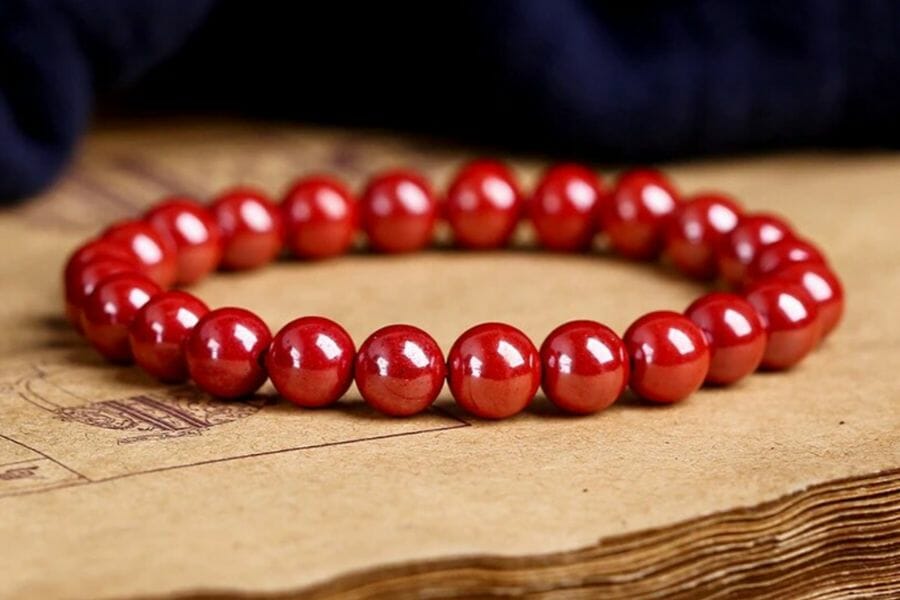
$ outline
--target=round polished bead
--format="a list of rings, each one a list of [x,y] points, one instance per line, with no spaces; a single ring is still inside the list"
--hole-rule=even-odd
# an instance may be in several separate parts
[[[488,160],[478,160],[465,165],[454,178],[448,190],[445,203],[445,215],[453,232],[454,242],[459,246],[472,249],[492,249],[507,245],[520,219],[523,204],[519,187],[509,169],[501,163]]]
[[[129,254],[128,259],[112,258],[98,258],[92,261],[85,262],[79,261],[71,262],[66,268],[64,276],[65,310],[69,322],[80,332],[82,331],[82,314],[84,306],[99,281],[116,273],[127,273],[138,274],[140,270],[133,256]]]
[[[533,224],[538,241],[544,248],[556,251],[577,251],[587,249],[590,245],[596,231],[596,217],[599,211],[598,206],[603,197],[600,179],[590,170],[582,166],[574,164],[562,164],[553,167],[546,171],[538,183],[528,205],[529,216]]]
[[[819,249],[809,242],[797,238],[789,237],[761,249],[746,271],[745,282],[747,284],[760,280],[773,273],[777,272],[794,263],[815,263],[826,264],[825,257]]]
[[[146,303],[135,315],[129,327],[129,342],[132,355],[137,365],[150,375],[166,383],[179,383],[188,380],[187,364],[184,354],[183,343],[195,325],[210,310],[203,302],[191,294],[182,291],[172,290],[157,294]]]
[[[144,275],[126,272],[110,275],[98,283],[85,304],[82,314],[82,325],[86,338],[103,357],[112,362],[129,362],[132,357],[129,341],[129,327],[137,312],[155,295],[163,291],[157,284]]]
[[[376,176],[370,180],[361,197],[361,221],[371,247],[380,252],[397,253],[416,251],[426,247],[431,243],[438,212],[437,202],[428,182],[417,173],[407,170],[392,170]]]
[[[185,285],[196,282],[217,268],[223,253],[222,235],[217,224],[205,207],[194,200],[186,198],[170,198],[158,204],[145,214],[144,219],[162,236],[169,240],[177,249],[177,283]]]
[[[297,257],[311,259],[320,259],[341,255],[349,249],[353,242],[357,225],[357,206],[348,189],[339,180],[323,175],[315,175],[302,178],[294,183],[282,201],[281,206],[285,228],[285,242],[289,250]]]
[[[189,374],[200,389],[214,396],[230,399],[251,395],[260,388],[267,378],[264,366],[265,354],[271,341],[271,334],[265,323],[255,314],[241,308],[221,308],[207,312],[193,328],[185,342],[184,349]]]
[[[749,265],[754,261],[763,248],[793,236],[790,226],[781,219],[775,216],[763,213],[742,215],[737,225],[728,235],[723,237],[718,246],[716,254],[720,275],[732,286],[739,287],[744,283]]]
[[[164,288],[172,286],[176,280],[178,267],[176,249],[170,240],[160,235],[149,223],[139,220],[132,220],[118,223],[111,226],[103,233],[103,239],[122,246],[128,249],[140,266],[143,273]]]
[[[281,396],[297,405],[308,408],[324,407],[336,402],[344,395],[352,382],[355,347],[350,335],[338,324],[326,318],[312,316],[297,319],[284,326],[275,336],[266,357],[266,365],[270,379]]]
[[[713,292],[700,297],[687,308],[685,315],[703,331],[709,343],[711,356],[706,382],[719,385],[731,384],[756,371],[762,360],[766,347],[767,338],[764,325],[758,313],[744,298],[734,294],[719,292]]]
[[[672,311],[658,311],[646,314],[631,325],[623,337],[632,365],[630,387],[638,396],[651,401],[663,403],[674,403],[685,399],[702,385],[709,371],[710,361],[709,344],[702,330],[686,317]]]
[[[91,262],[108,259],[120,260],[133,263],[135,267],[139,267],[139,263],[130,250],[122,244],[99,238],[87,242],[79,247],[70,254],[63,272],[68,274],[68,272]]]
[[[662,249],[664,231],[668,220],[679,204],[679,196],[674,187],[660,171],[647,169],[627,171],[619,176],[609,197],[602,205],[601,215],[602,227],[608,238],[611,248],[616,252],[630,259],[651,259],[656,257]]]
[[[691,277],[699,279],[710,279],[715,277],[718,271],[716,260],[716,250],[723,237],[731,232],[737,224],[741,210],[740,206],[727,196],[716,193],[706,193],[696,195],[679,206],[674,213],[665,230],[665,255],[677,269]]]
[[[821,326],[818,320],[815,302],[802,286],[788,281],[769,280],[752,285],[745,292],[746,299],[754,307],[761,317],[767,332],[767,343],[761,366],[771,370],[783,370],[795,365],[814,349],[821,337]]]
[[[224,252],[221,262],[223,268],[234,270],[252,269],[267,264],[277,257],[283,247],[284,237],[282,218],[279,208],[262,193],[250,188],[235,188],[218,197],[209,208],[223,235]]]
[[[375,409],[390,416],[410,416],[426,410],[435,400],[443,387],[446,371],[444,357],[438,345],[432,337],[421,329],[407,325],[391,325],[375,331],[361,346],[356,358],[355,377],[357,386],[364,400]]]
[[[470,328],[456,340],[448,356],[448,383],[455,400],[466,411],[481,418],[498,419],[509,417],[522,411],[532,400],[540,383],[540,356],[530,339],[518,329],[502,323],[486,323]]]
[[[542,389],[550,401],[562,410],[576,414],[588,414],[605,409],[619,398],[629,380],[629,362],[624,343],[611,329],[595,321],[579,320],[566,323],[553,330],[545,340],[540,349],[542,380]]]
[[[816,305],[819,323],[823,337],[832,332],[842,318],[845,303],[843,286],[838,278],[830,268],[823,263],[810,262],[790,264],[772,274],[771,279],[780,279],[801,285],[813,299]]]

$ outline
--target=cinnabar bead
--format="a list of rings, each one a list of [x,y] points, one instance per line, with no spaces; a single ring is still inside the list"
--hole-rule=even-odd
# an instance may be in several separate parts
[[[414,415],[427,409],[435,400],[443,387],[446,371],[444,356],[435,340],[423,330],[409,325],[390,325],[376,331],[363,342],[357,355],[355,370],[356,384],[364,400],[375,409],[388,415],[402,417]]]
[[[437,202],[429,184],[421,175],[409,170],[393,170],[375,176],[368,182],[360,201],[361,222],[371,247],[379,252],[398,253],[415,251],[426,247],[431,243],[438,212]]]
[[[355,347],[350,335],[338,324],[326,318],[311,316],[294,320],[284,326],[274,337],[266,357],[266,365],[270,379],[281,396],[294,404],[308,408],[324,407],[338,401],[352,383]]]
[[[76,261],[69,264],[65,270],[64,278],[65,311],[68,319],[78,331],[82,333],[82,314],[85,303],[100,280],[117,273],[125,273],[140,274],[140,268],[130,253],[128,259],[110,258],[99,257],[94,260],[86,262]]]
[[[209,310],[206,304],[191,294],[176,290],[155,294],[135,315],[129,327],[129,342],[132,355],[137,365],[150,375],[166,383],[179,383],[187,380],[189,375],[183,347],[184,341],[197,323]]]
[[[177,283],[185,285],[198,281],[218,267],[224,251],[221,232],[215,220],[203,205],[192,199],[176,197],[162,201],[145,214],[144,219],[162,236],[169,240],[175,246],[177,254]]]
[[[718,245],[716,255],[720,275],[732,286],[739,287],[745,282],[748,267],[756,258],[762,249],[784,239],[794,237],[791,227],[779,217],[763,213],[743,214],[736,227],[727,235],[723,237]]]
[[[116,223],[109,227],[103,234],[103,239],[120,245],[128,249],[141,267],[141,271],[158,284],[164,288],[172,287],[176,280],[178,267],[176,249],[172,242],[159,234],[149,223],[141,220],[132,220]]]
[[[696,195],[679,205],[673,214],[665,230],[665,255],[678,270],[691,277],[699,279],[713,279],[718,271],[716,260],[716,250],[723,237],[731,232],[737,224],[742,210],[736,202],[723,194],[715,193],[705,193]]]
[[[629,379],[629,361],[623,341],[611,329],[597,322],[585,320],[567,322],[553,330],[544,341],[540,349],[542,381],[542,388],[548,399],[562,410],[576,414],[589,414],[605,409],[619,398]]]
[[[665,403],[674,403],[685,399],[700,387],[708,374],[710,363],[709,344],[702,330],[684,315],[669,311],[658,311],[646,314],[632,324],[623,337],[631,362],[630,388],[639,396],[650,401]]]
[[[258,316],[244,309],[227,307],[213,310],[204,315],[191,331],[184,343],[185,356],[190,376],[200,389],[214,396],[229,399],[247,396],[257,391],[266,380],[267,376],[264,366],[265,355],[271,341],[271,334],[267,326]]]
[[[340,255],[346,252],[353,242],[357,225],[357,204],[344,184],[334,178],[323,175],[315,175],[301,178],[293,184],[281,202],[281,206],[285,229],[285,242],[288,249],[297,257],[311,259],[320,259]]]
[[[832,332],[842,318],[845,303],[843,286],[833,271],[825,264],[813,262],[790,264],[772,274],[769,280],[784,280],[801,285],[815,302],[822,335],[823,337]]]
[[[492,249],[507,245],[520,219],[523,203],[519,187],[510,170],[500,162],[488,160],[477,160],[465,165],[457,174],[449,186],[444,205],[445,216],[452,230],[454,242],[460,247],[472,249]]]
[[[529,201],[528,210],[539,244],[545,248],[556,251],[577,251],[587,249],[590,245],[596,232],[596,220],[599,210],[598,205],[603,199],[603,192],[600,179],[590,170],[578,164],[561,164],[552,167],[545,172],[538,183]]]
[[[746,270],[745,284],[749,284],[762,279],[769,275],[779,271],[793,263],[815,263],[826,264],[825,257],[819,249],[809,242],[796,238],[791,237],[762,248]]]
[[[801,285],[782,280],[770,280],[752,285],[745,292],[745,298],[758,312],[765,326],[767,333],[767,343],[761,366],[770,370],[782,370],[790,368],[799,362],[814,349],[821,337],[821,326],[818,320],[815,302]]]
[[[453,345],[448,355],[448,383],[455,401],[466,411],[481,418],[498,419],[509,417],[522,411],[532,400],[540,383],[540,355],[531,340],[521,331],[509,325],[501,323],[484,323],[471,328],[462,334]]]
[[[82,325],[86,338],[103,357],[112,362],[129,362],[132,358],[129,342],[129,327],[137,312],[155,295],[162,291],[160,287],[146,276],[134,273],[125,272],[110,275],[99,282],[85,303],[82,313]]]
[[[82,266],[88,263],[106,259],[115,259],[133,263],[135,267],[139,267],[138,261],[127,247],[122,244],[100,238],[91,240],[80,246],[70,254],[63,272],[68,273],[69,271]]]
[[[602,205],[601,213],[602,230],[606,233],[611,247],[616,253],[631,259],[652,259],[658,256],[663,246],[663,234],[668,220],[679,204],[679,194],[665,175],[658,171],[650,169],[640,169],[625,172],[618,177],[608,199]]]
[[[230,190],[221,195],[210,205],[209,209],[220,229],[223,237],[224,253],[220,264],[223,268],[234,270],[253,269],[269,263],[278,256],[283,246],[284,232],[281,211],[264,193],[251,188],[242,187]]]
[[[731,384],[756,371],[762,360],[766,347],[767,337],[764,325],[757,311],[743,298],[735,294],[720,292],[713,292],[698,298],[685,310],[685,315],[703,331],[710,345],[711,361],[705,382],[720,385]]]

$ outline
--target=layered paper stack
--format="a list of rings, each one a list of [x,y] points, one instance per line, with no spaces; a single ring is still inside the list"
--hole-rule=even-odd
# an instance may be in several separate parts
[[[446,389],[432,412],[412,419],[389,419],[368,410],[355,393],[338,408],[304,412],[276,400],[270,387],[248,402],[216,402],[188,386],[162,387],[133,368],[108,366],[63,322],[59,274],[68,250],[115,219],[134,216],[159,197],[179,193],[204,199],[232,184],[255,184],[278,197],[295,176],[312,170],[333,172],[357,186],[379,169],[400,165],[422,169],[441,187],[470,151],[418,140],[271,125],[157,123],[101,129],[90,137],[71,169],[50,193],[0,214],[3,257],[0,284],[0,594],[4,597],[156,597],[169,596],[377,597],[536,594],[595,597],[897,597],[900,593],[900,212],[900,155],[787,155],[666,166],[683,191],[728,190],[750,208],[776,210],[823,247],[847,286],[848,308],[844,323],[814,356],[790,373],[757,375],[733,388],[705,390],[675,407],[655,407],[627,398],[603,413],[581,419],[561,416],[541,398],[522,416],[498,423],[473,420],[455,409]],[[649,309],[682,309],[703,289],[660,267],[629,263],[602,253],[567,257],[529,250],[525,228],[522,248],[500,253],[432,252],[388,258],[360,253],[315,264],[282,261],[260,272],[216,276],[193,290],[212,306],[240,305],[258,312],[274,330],[298,315],[319,314],[341,321],[359,344],[375,328],[394,322],[412,323],[432,332],[446,351],[457,334],[478,321],[499,320],[517,325],[538,341],[561,321],[594,318],[620,331]],[[510,158],[527,187],[535,179],[542,160]]]

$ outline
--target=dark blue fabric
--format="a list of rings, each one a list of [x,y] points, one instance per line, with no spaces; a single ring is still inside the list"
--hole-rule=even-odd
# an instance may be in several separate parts
[[[232,0],[5,0],[0,3],[0,199],[23,197],[45,186],[62,169],[98,101],[119,111],[234,111],[250,115],[415,129],[506,149],[523,149],[560,157],[627,162],[791,146],[897,145],[900,135],[900,4],[894,0],[685,0],[681,1],[477,0],[450,2],[251,2]]]

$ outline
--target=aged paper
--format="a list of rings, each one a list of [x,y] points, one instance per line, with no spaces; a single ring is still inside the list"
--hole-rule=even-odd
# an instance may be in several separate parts
[[[412,419],[388,419],[368,410],[355,393],[338,408],[303,412],[276,400],[269,386],[247,402],[215,402],[188,386],[162,387],[132,368],[105,365],[62,319],[60,273],[67,251],[114,219],[134,216],[160,196],[185,192],[203,199],[236,182],[257,185],[278,196],[295,176],[312,170],[334,172],[357,186],[378,169],[407,164],[423,170],[441,186],[470,151],[421,140],[271,125],[156,123],[106,128],[91,135],[68,174],[46,195],[0,214],[3,255],[0,295],[0,597],[93,598],[253,594],[368,596],[545,593],[691,596],[746,592],[803,595],[868,590],[874,595],[898,593],[900,561],[900,243],[900,155],[791,155],[691,163],[668,167],[682,190],[724,189],[751,208],[781,211],[805,235],[821,243],[847,286],[848,310],[843,325],[812,358],[791,373],[758,375],[729,390],[705,390],[677,407],[652,407],[627,398],[603,414],[572,419],[555,413],[541,397],[524,415],[499,423],[476,421],[455,410],[446,388],[433,411]],[[241,305],[258,312],[273,329],[299,315],[318,314],[340,320],[359,344],[375,327],[407,321],[433,332],[445,351],[459,332],[482,320],[512,322],[540,341],[556,324],[575,318],[597,318],[620,332],[644,310],[684,308],[702,289],[659,267],[633,264],[604,255],[566,256],[533,252],[522,229],[523,246],[509,252],[460,254],[445,249],[408,257],[352,256],[311,264],[283,261],[257,273],[219,275],[194,288],[211,306]],[[543,161],[510,158],[528,184]]]

